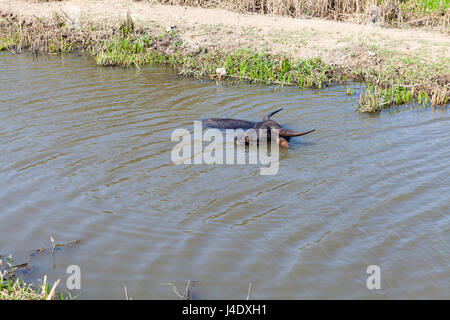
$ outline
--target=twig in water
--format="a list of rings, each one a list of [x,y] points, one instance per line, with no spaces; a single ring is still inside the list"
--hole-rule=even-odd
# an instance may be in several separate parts
[[[191,295],[192,287],[195,282],[196,281],[193,281],[189,280],[187,286],[185,290],[184,296],[184,300],[191,300]]]
[[[183,299],[184,297],[178,290],[174,284],[172,283],[159,283],[162,285],[166,285],[171,286],[174,293],[178,296]]]
[[[45,293],[46,283],[47,279],[47,275],[45,275],[43,281],[42,286],[41,295],[44,295]]]
[[[54,239],[51,236],[51,239],[52,244],[51,248],[38,248],[31,251],[30,256],[32,256],[36,254],[36,253],[40,253],[46,251],[47,249],[51,249],[53,253],[54,251],[57,247],[60,247],[67,246],[75,244],[80,243],[80,240],[74,240],[64,243],[55,243]],[[53,242],[52,240],[53,239]]]
[[[177,288],[173,283],[159,283],[162,285],[167,285],[172,287],[172,291],[179,297],[183,300],[190,300],[192,299],[191,295],[192,287],[195,283],[196,281],[189,280],[185,289],[184,294],[181,294],[179,290]]]
[[[246,300],[249,300],[250,296],[251,288],[251,283],[249,283],[248,292]]]
[[[129,297],[128,293],[127,288],[124,284],[125,299],[128,300],[133,300]]]
[[[50,239],[52,246],[52,255],[54,255],[54,253],[55,247],[56,247],[54,238],[51,236],[50,235]]]

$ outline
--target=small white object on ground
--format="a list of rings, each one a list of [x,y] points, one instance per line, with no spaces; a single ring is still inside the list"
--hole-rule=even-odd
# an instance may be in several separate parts
[[[225,68],[217,68],[216,70],[216,74],[222,75],[222,76],[226,75],[226,71]]]

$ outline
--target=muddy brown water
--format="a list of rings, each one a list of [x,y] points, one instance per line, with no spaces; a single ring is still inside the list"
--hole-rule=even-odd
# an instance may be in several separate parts
[[[347,298],[450,298],[450,256],[449,191],[450,175],[450,114],[445,110],[411,108],[389,112],[373,117],[354,112],[355,98],[346,96],[344,87],[336,86],[320,90],[223,84],[180,78],[169,68],[147,66],[140,69],[100,68],[90,58],[74,55],[39,57],[1,53],[0,61],[0,254],[11,253],[20,263],[31,249],[50,246],[50,235],[59,243],[80,239],[80,244],[57,250],[53,259],[49,251],[31,257],[32,269],[24,276],[35,280],[47,274],[52,281],[61,278],[64,289],[69,264],[81,267],[81,290],[71,290],[82,298],[104,298],[123,299],[123,285],[134,299],[177,299],[171,288],[161,283],[174,283],[181,291],[189,279],[198,280],[193,290],[194,299],[243,299],[247,297],[248,284],[252,282],[251,299]],[[280,152],[280,170],[274,176],[261,176],[259,165],[174,165],[170,160],[172,130],[179,128],[192,129],[193,121],[206,117],[233,117],[254,120],[281,106],[286,109],[273,117],[280,123],[299,130],[318,129],[313,134],[293,139],[290,150]],[[381,270],[381,290],[367,290],[368,265],[378,265]]]

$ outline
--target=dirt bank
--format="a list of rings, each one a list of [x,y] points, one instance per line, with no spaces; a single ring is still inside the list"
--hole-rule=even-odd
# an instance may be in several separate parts
[[[103,28],[116,27],[123,22],[128,13],[136,27],[165,31],[170,33],[176,31],[176,43],[178,48],[186,52],[195,52],[199,50],[233,52],[241,48],[254,48],[274,56],[285,56],[300,59],[320,58],[323,63],[345,69],[348,78],[364,80],[372,84],[384,87],[395,85],[405,88],[413,88],[412,96],[421,89],[431,97],[435,94],[438,103],[446,102],[449,90],[450,58],[450,36],[439,32],[416,29],[387,29],[372,25],[365,25],[314,19],[304,19],[235,13],[220,9],[210,9],[157,5],[146,2],[137,2],[130,0],[105,0],[101,1],[85,0],[75,0],[47,2],[16,0],[0,0],[0,12],[11,13],[28,20],[38,19],[51,19],[56,15],[63,16],[70,30],[78,30],[90,24],[102,25]]]

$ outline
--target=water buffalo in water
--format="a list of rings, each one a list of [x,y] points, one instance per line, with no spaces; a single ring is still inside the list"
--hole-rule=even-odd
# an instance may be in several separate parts
[[[282,108],[272,112],[265,116],[261,122],[257,122],[235,119],[231,119],[211,118],[202,120],[204,126],[208,128],[231,129],[244,129],[242,130],[254,129],[259,136],[259,130],[263,129],[267,130],[267,139],[270,139],[270,133],[271,129],[278,129],[279,133],[278,144],[282,147],[288,148],[289,146],[288,142],[291,137],[300,136],[310,133],[315,131],[315,129],[303,132],[298,132],[292,131],[288,129],[284,129],[276,122],[270,119],[270,117],[284,109]],[[251,138],[247,136],[245,138],[245,142],[249,143]],[[257,139],[256,143],[258,143],[258,136]]]

